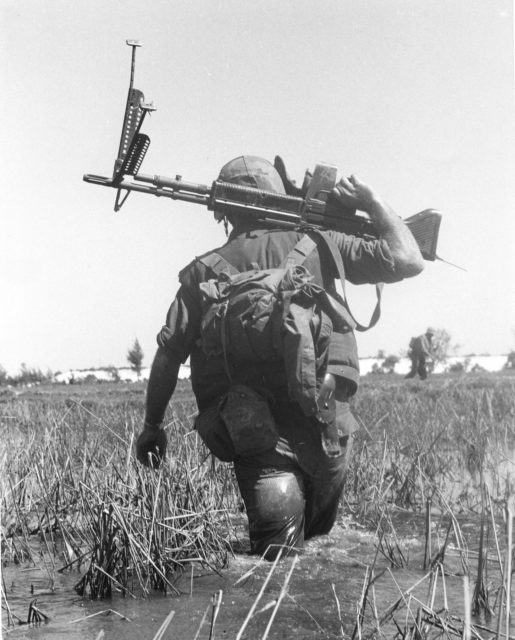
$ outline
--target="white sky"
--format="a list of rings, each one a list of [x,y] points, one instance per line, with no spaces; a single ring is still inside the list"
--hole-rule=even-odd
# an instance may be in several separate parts
[[[224,242],[224,233],[205,208],[133,193],[120,213],[113,213],[115,191],[82,182],[83,173],[110,175],[117,150],[128,85],[131,49],[125,45],[126,38],[139,39],[135,83],[158,108],[142,128],[153,140],[141,171],[210,184],[226,161],[245,152],[272,159],[282,154],[291,175],[301,182],[305,169],[323,161],[337,165],[344,176],[353,173],[370,184],[404,217],[433,206],[443,212],[439,249],[440,256],[467,268],[467,273],[439,262],[429,263],[421,276],[385,288],[382,319],[370,333],[357,335],[361,356],[374,355],[379,348],[394,354],[405,348],[410,337],[430,325],[447,329],[462,353],[506,353],[515,346],[514,245],[515,166],[514,139],[513,7],[511,0],[198,0],[29,0],[0,0],[0,50],[3,93],[1,143],[2,232],[0,236],[0,365],[17,372],[21,363],[52,370],[126,364],[126,351],[138,337],[149,365],[155,350],[155,337],[177,288],[177,272],[194,257]],[[350,289],[351,307],[362,321],[367,321],[374,303],[373,286]]]

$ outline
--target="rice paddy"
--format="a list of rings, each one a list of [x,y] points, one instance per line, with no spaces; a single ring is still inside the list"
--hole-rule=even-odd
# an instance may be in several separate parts
[[[64,623],[62,614],[54,621],[51,595],[57,583],[68,598],[83,601],[97,616],[85,637],[128,638],[334,638],[493,638],[515,636],[510,617],[515,469],[515,376],[471,373],[463,376],[434,376],[425,383],[405,381],[395,375],[367,376],[353,405],[362,427],[356,438],[353,461],[335,531],[307,544],[304,554],[271,564],[249,556],[244,517],[231,466],[211,458],[192,427],[196,409],[187,380],[180,384],[166,418],[170,454],[159,471],[145,469],[135,461],[134,443],[143,421],[144,389],[142,384],[51,385],[22,390],[0,389],[2,514],[2,625],[4,633],[29,633],[35,638]],[[12,584],[23,584],[23,572],[38,572],[40,585],[47,585],[40,596],[29,586],[14,598]],[[113,611],[117,625],[106,627],[102,613]],[[153,611],[146,626],[137,611]]]

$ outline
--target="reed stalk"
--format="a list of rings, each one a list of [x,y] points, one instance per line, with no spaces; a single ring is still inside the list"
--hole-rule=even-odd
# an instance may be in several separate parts
[[[282,550],[279,550],[268,573],[261,588],[248,613],[236,636],[235,640],[241,640],[244,632],[249,623],[258,604],[263,595],[270,580],[282,556]]]
[[[265,631],[262,637],[262,640],[266,640],[270,631],[272,625],[281,603],[287,592],[287,589],[292,575],[299,558],[298,556],[294,556],[289,570],[284,580],[281,590],[277,599],[273,610],[268,621]]]
[[[429,497],[426,502],[425,517],[425,539],[424,550],[423,569],[426,570],[431,560],[432,551],[431,550],[431,529],[432,525],[431,516],[431,500]]]
[[[162,640],[164,637],[164,635],[168,628],[175,614],[175,610],[171,610],[161,625],[154,637],[153,640]]]

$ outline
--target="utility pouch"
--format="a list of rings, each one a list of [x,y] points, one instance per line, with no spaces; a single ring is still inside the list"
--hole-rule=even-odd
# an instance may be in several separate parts
[[[318,410],[316,416],[321,433],[322,446],[327,456],[332,458],[342,455],[343,451],[341,443],[342,438],[357,430],[359,426],[350,409],[348,398],[348,382],[330,373],[326,373],[318,392],[317,403]]]
[[[268,401],[265,397],[250,387],[243,385],[234,385],[221,400],[219,407],[220,416],[224,423],[233,446],[236,456],[244,456],[255,455],[274,448],[279,438],[278,434]]]
[[[199,434],[202,440],[212,454],[222,461],[227,462],[233,462],[237,456],[231,439],[224,422],[221,418],[218,405],[215,405],[199,413],[195,420],[195,428]]]

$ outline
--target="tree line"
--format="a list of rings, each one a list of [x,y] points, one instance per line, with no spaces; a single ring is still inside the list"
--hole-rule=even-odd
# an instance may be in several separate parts
[[[58,372],[52,372],[49,368],[46,372],[37,367],[29,367],[26,363],[22,363],[19,372],[13,375],[8,374],[7,370],[0,364],[0,386],[17,386],[33,384],[40,384],[53,381]],[[126,358],[132,370],[136,373],[139,380],[143,366],[144,354],[137,337],[132,345],[128,350]],[[116,372],[116,366],[105,367]],[[116,380],[116,375],[113,375],[113,379]]]

